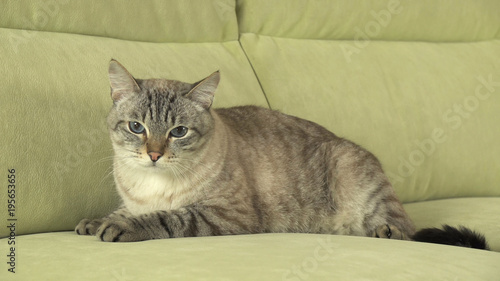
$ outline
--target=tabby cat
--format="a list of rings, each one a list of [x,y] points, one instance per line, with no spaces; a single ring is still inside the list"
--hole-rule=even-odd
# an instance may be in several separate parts
[[[83,220],[74,229],[78,234],[95,235],[102,241],[120,242],[181,237],[283,232],[339,234],[411,240],[415,233],[415,227],[403,208],[379,162],[374,155],[357,145],[332,133],[315,123],[267,109],[254,106],[212,109],[212,102],[220,77],[219,71],[194,84],[171,80],[155,79],[142,80],[133,78],[121,64],[112,59],[109,66],[109,75],[113,105],[107,120],[115,155],[113,164],[116,187],[124,203],[116,211],[101,219]],[[471,238],[483,238],[473,233]]]

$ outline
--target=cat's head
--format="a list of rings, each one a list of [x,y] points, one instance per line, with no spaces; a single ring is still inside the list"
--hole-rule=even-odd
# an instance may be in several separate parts
[[[119,159],[121,163],[135,168],[161,172],[166,171],[173,171],[188,167],[195,161],[213,134],[214,122],[210,110],[215,92],[220,78],[218,71],[199,82],[193,84],[173,80],[157,79],[137,80],[117,61],[111,60],[109,67],[109,75],[113,105],[108,117],[107,121],[115,154],[115,159]]]

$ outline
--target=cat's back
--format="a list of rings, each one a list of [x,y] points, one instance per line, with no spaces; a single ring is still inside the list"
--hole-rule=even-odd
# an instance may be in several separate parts
[[[251,140],[254,142],[264,141],[268,146],[272,146],[273,142],[292,142],[300,145],[303,142],[326,142],[338,139],[334,134],[323,127],[313,122],[273,110],[257,106],[238,106],[240,107],[221,108],[215,110],[216,114],[220,117],[223,122],[231,131],[231,132],[240,136],[247,140]]]

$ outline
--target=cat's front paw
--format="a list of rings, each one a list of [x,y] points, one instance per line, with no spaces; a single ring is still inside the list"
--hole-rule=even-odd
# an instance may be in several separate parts
[[[97,230],[104,220],[100,219],[96,219],[92,220],[86,219],[82,219],[79,223],[75,228],[75,232],[79,235],[95,235],[97,231]]]
[[[97,231],[96,235],[101,241],[108,242],[129,242],[147,240],[147,237],[143,237],[145,234],[137,230],[131,222],[127,220],[105,220],[102,224]]]

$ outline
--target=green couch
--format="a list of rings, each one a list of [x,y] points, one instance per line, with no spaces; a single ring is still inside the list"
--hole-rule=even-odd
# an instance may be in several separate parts
[[[500,280],[500,2],[493,0],[422,0],[418,1],[378,0],[307,1],[303,0],[234,0],[68,1],[17,0],[0,2],[0,99],[2,171],[1,218],[0,238],[2,262],[0,280]],[[119,199],[115,193],[111,172],[111,147],[105,125],[105,117],[112,103],[107,78],[107,65],[111,58],[119,59],[137,78],[159,77],[194,82],[220,68],[222,79],[214,101],[217,107],[251,104],[267,107],[314,121],[372,151],[380,160],[417,228],[438,227],[442,224],[464,225],[485,234],[492,251],[431,244],[358,237],[306,234],[269,234],[160,240],[131,243],[102,243],[94,237],[77,235],[72,231],[81,218],[101,217],[117,207]]]

